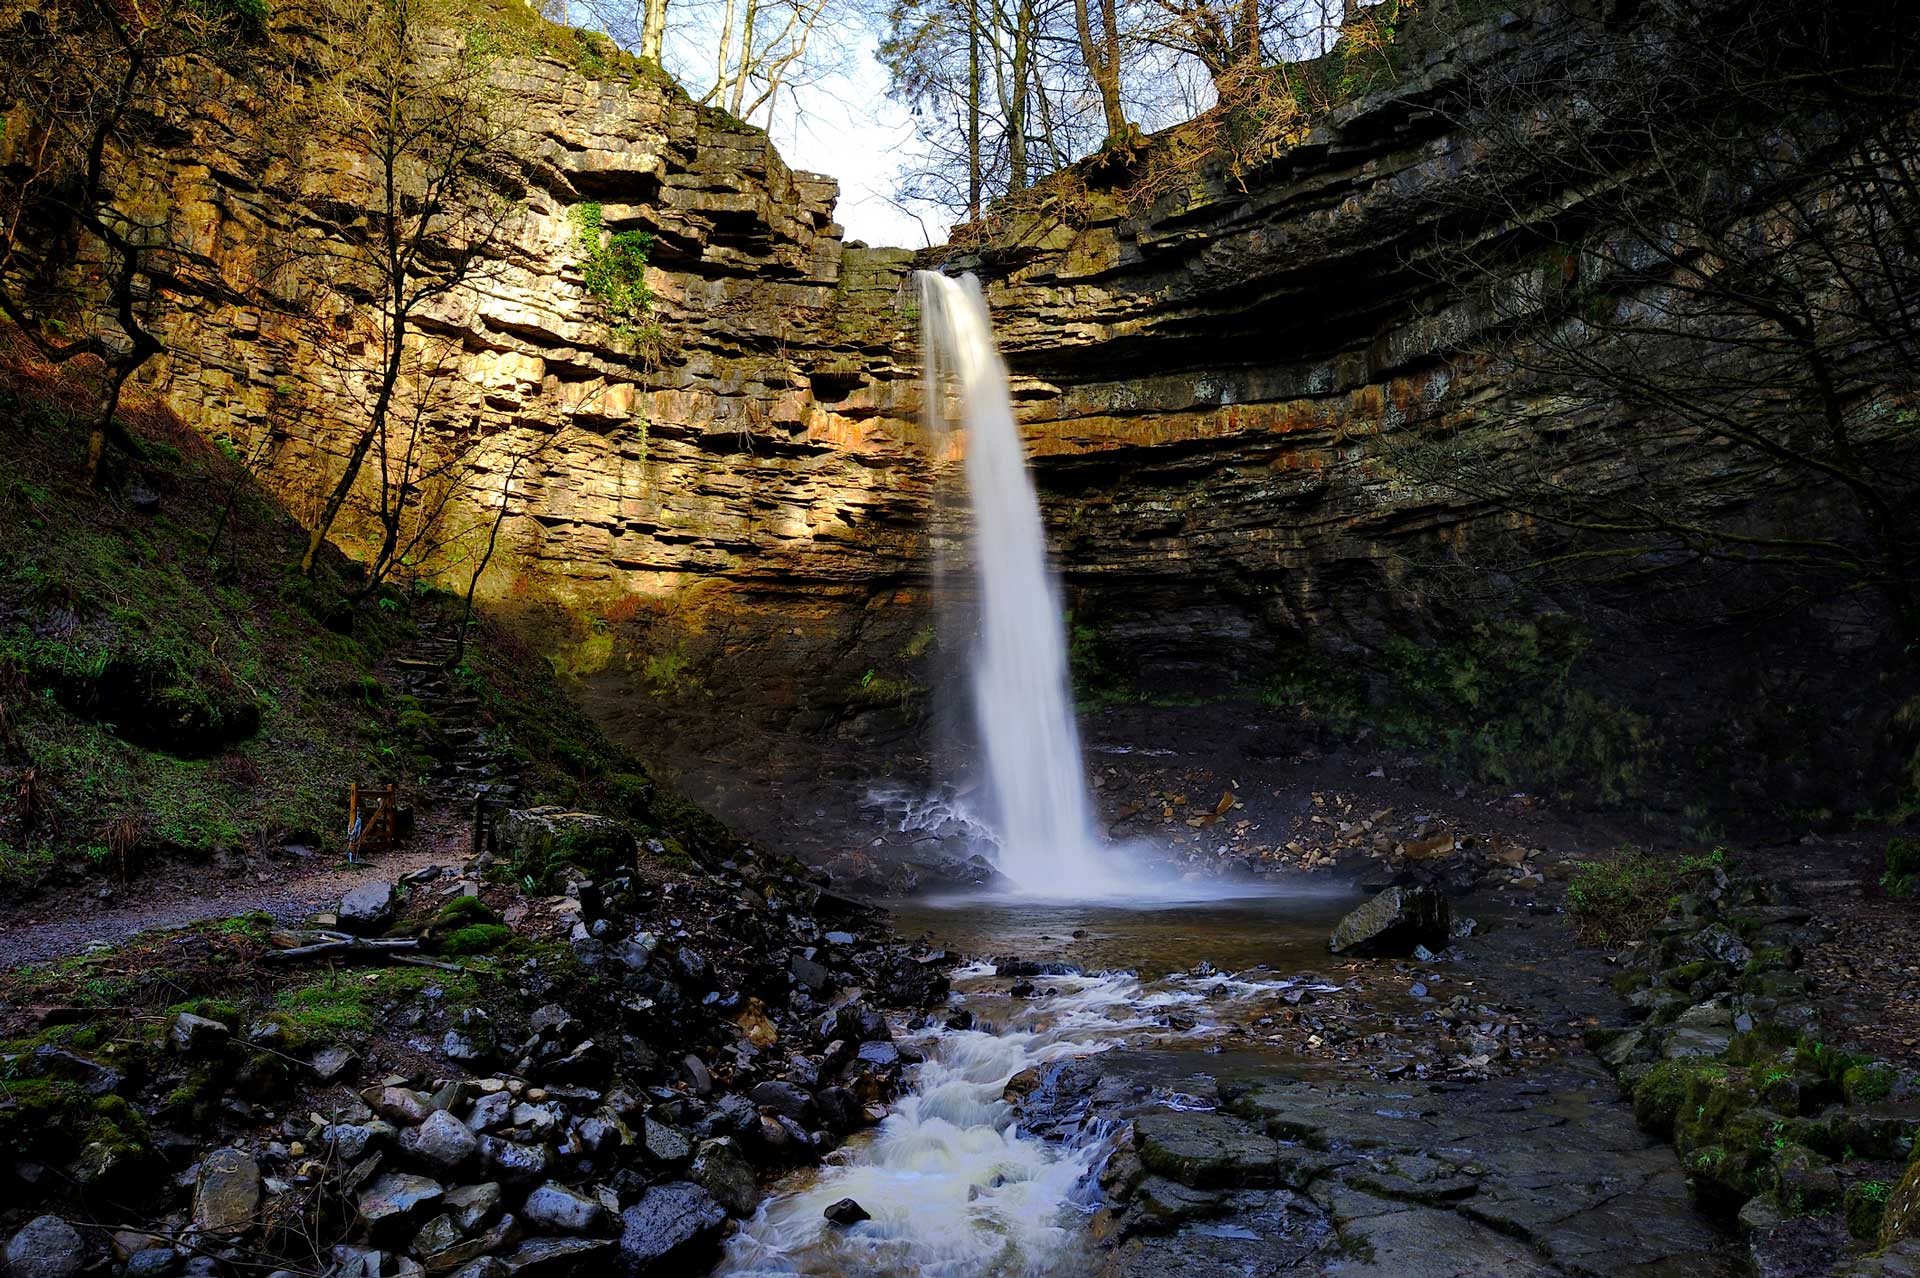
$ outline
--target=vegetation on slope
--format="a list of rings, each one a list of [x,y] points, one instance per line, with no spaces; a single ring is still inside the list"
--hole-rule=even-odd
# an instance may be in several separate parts
[[[263,855],[289,843],[340,849],[348,783],[415,785],[447,751],[433,708],[403,691],[396,662],[416,653],[422,636],[458,625],[460,600],[419,585],[386,588],[357,608],[346,602],[362,590],[351,565],[331,555],[311,580],[296,572],[304,537],[297,523],[252,481],[241,462],[186,428],[156,401],[132,401],[117,417],[118,446],[106,454],[103,494],[85,486],[81,469],[94,386],[87,371],[39,365],[16,349],[0,353],[0,425],[11,462],[0,477],[0,886],[15,895],[59,876],[107,870],[126,876],[158,856]],[[604,807],[627,818],[641,836],[664,831],[693,857],[725,856],[732,841],[721,826],[654,784],[637,762],[610,745],[555,684],[551,671],[481,619],[451,680],[474,701],[491,750],[522,782],[521,801]]]

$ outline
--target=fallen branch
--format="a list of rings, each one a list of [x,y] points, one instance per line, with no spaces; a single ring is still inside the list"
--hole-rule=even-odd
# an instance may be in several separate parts
[[[326,940],[269,952],[261,957],[268,962],[300,960],[324,957],[346,957],[423,966],[449,971],[466,971],[463,967],[426,958],[413,953],[421,947],[418,939],[366,939],[335,932],[325,931],[319,933]]]

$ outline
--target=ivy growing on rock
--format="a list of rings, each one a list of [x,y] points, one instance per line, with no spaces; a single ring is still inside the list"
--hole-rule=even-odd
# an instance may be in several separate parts
[[[643,231],[631,230],[608,233],[603,228],[603,206],[595,201],[574,206],[572,214],[580,256],[579,266],[587,292],[597,301],[612,336],[650,360],[661,336],[658,324],[649,320],[653,295],[644,278],[654,237]]]

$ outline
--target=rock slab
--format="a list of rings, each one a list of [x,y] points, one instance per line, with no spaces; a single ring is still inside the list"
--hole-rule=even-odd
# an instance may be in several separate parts
[[[44,1215],[31,1221],[17,1232],[8,1243],[4,1253],[7,1274],[12,1278],[70,1278],[79,1272],[85,1259],[83,1241],[79,1233],[61,1217]]]
[[[622,1212],[622,1234],[619,1245],[622,1270],[630,1278],[650,1278],[704,1272],[716,1254],[727,1217],[725,1211],[706,1190],[691,1182],[674,1182],[649,1188],[638,1203]]]
[[[1354,957],[1404,957],[1422,945],[1438,951],[1447,945],[1450,927],[1450,910],[1444,897],[1430,887],[1390,887],[1341,919],[1328,942],[1333,954]]]

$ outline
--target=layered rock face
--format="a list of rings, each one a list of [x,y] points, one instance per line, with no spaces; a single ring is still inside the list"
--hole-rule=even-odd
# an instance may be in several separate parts
[[[479,593],[587,689],[589,701],[616,732],[658,753],[698,756],[745,729],[869,736],[903,727],[948,638],[931,605],[936,550],[963,545],[943,494],[964,438],[929,438],[920,423],[913,266],[976,270],[986,280],[1075,620],[1143,680],[1252,686],[1305,643],[1339,654],[1433,627],[1436,549],[1500,529],[1472,500],[1409,482],[1380,440],[1469,414],[1496,421],[1532,393],[1469,358],[1490,318],[1425,263],[1448,234],[1452,192],[1481,154],[1441,108],[1465,82],[1514,57],[1540,57],[1538,31],[1505,14],[1465,25],[1390,91],[1354,103],[1246,174],[1208,178],[1150,205],[1099,192],[1004,213],[965,248],[904,252],[845,245],[831,217],[833,182],[787,169],[765,139],[645,77],[605,83],[552,59],[518,60],[507,73],[526,114],[511,249],[424,324],[457,390],[432,410],[435,431],[479,437],[479,466],[448,504],[456,536],[441,565],[457,585],[512,476],[499,543]],[[301,322],[179,286],[162,297],[167,354],[150,369],[156,388],[207,430],[262,449],[262,471],[298,514],[312,514],[365,414]],[[235,116],[203,121],[153,174],[153,198],[231,278],[252,277],[296,235],[344,236],[372,194],[354,157],[276,155]],[[655,362],[625,354],[584,289],[573,209],[591,201],[609,229],[645,228],[656,236],[648,278],[663,336]],[[1811,622],[1828,651],[1854,618]],[[367,530],[349,514],[340,537],[351,547]]]
[[[478,596],[522,621],[540,649],[574,674],[641,671],[654,655],[656,682],[676,686],[690,653],[683,636],[726,631],[732,617],[787,644],[797,625],[837,648],[846,619],[914,573],[924,542],[925,452],[918,439],[905,252],[843,246],[831,178],[789,170],[761,132],[691,103],[677,87],[647,74],[600,80],[554,58],[520,58],[498,71],[516,116],[513,204],[495,252],[468,283],[419,314],[390,443],[395,477],[416,416],[447,453],[467,459],[452,478],[427,476],[419,502],[446,505],[424,566],[462,590],[506,491],[507,514]],[[151,323],[167,347],[139,376],[194,424],[233,443],[296,515],[312,521],[367,420],[377,351],[326,272],[378,205],[367,157],[330,153],[270,125],[246,88],[224,82],[180,139],[142,168],[140,202],[204,267],[155,289]],[[607,231],[643,230],[653,237],[646,277],[661,338],[643,359],[614,330],[583,283],[579,211],[590,205]],[[348,552],[364,556],[376,541],[378,447],[334,534]]]

